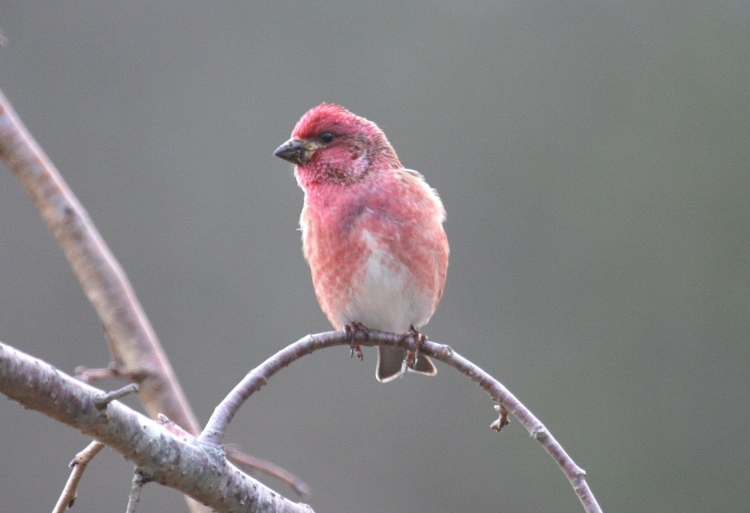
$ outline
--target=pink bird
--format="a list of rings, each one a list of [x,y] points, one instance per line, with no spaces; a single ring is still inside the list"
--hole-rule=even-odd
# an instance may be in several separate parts
[[[422,337],[415,329],[424,326],[435,312],[442,295],[448,266],[449,246],[442,224],[445,219],[445,210],[435,190],[429,187],[420,173],[404,168],[382,130],[376,124],[337,105],[324,103],[306,112],[294,127],[291,139],[275,150],[274,155],[294,163],[297,182],[304,192],[304,204],[300,220],[304,255],[310,266],[315,293],[324,313],[337,330],[362,327]],[[432,376],[438,371],[425,355],[411,355],[408,366],[406,350],[378,346],[377,380],[387,382],[403,374],[403,368]]]

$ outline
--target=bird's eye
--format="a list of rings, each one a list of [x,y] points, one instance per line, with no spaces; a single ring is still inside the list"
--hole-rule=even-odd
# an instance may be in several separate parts
[[[320,138],[323,143],[327,144],[333,141],[334,137],[332,133],[328,132],[325,132],[321,134]]]

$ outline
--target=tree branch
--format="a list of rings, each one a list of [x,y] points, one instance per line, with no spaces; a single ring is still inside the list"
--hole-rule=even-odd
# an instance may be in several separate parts
[[[58,371],[47,364],[0,343],[0,392],[26,406],[74,427],[106,444],[134,463],[145,478],[174,488],[220,511],[230,511],[225,507],[229,496],[246,505],[255,503],[257,496],[268,493],[282,502],[273,511],[311,511],[307,505],[297,504],[282,498],[238,470],[227,461],[221,445],[228,424],[246,399],[265,384],[275,373],[305,355],[326,347],[356,343],[367,346],[382,345],[410,350],[416,350],[414,341],[401,335],[371,330],[358,332],[353,339],[344,332],[330,332],[307,336],[281,350],[254,369],[237,385],[215,410],[205,429],[193,443],[115,401],[103,411],[95,406],[103,393]],[[543,424],[505,387],[480,368],[455,352],[449,346],[426,341],[421,346],[422,353],[455,368],[478,384],[495,401],[509,410],[557,462],[573,487],[587,513],[602,513],[585,479],[585,473],[570,457]]]
[[[53,513],[64,513],[66,509],[71,508],[76,499],[77,487],[89,463],[106,445],[96,440],[94,440],[82,451],[77,454],[70,464],[73,469],[69,478],[52,512]]]
[[[0,156],[26,189],[58,244],[63,250],[86,295],[102,322],[112,357],[109,374],[125,377],[140,384],[139,399],[151,417],[164,412],[177,423],[192,433],[198,433],[200,427],[157,337],[136,296],[124,271],[104,241],[85,210],[56,168],[22,122],[1,90],[0,92]],[[188,501],[188,506],[193,513],[204,513],[205,510]]]
[[[227,427],[245,400],[267,383],[274,374],[303,356],[323,348],[354,343],[367,346],[382,345],[416,351],[416,346],[412,337],[373,330],[357,330],[351,335],[341,331],[309,335],[279,351],[249,373],[227,396],[216,408],[203,431],[198,437],[198,441],[211,445],[222,445]],[[513,414],[559,465],[588,513],[602,513],[599,506],[585,479],[585,471],[577,465],[542,423],[509,391],[499,382],[479,367],[452,350],[449,346],[426,341],[419,346],[422,353],[441,361],[462,373],[476,383],[500,405],[501,420],[492,424],[495,429],[502,427],[505,408]]]
[[[139,399],[151,418],[163,414],[190,433],[197,434],[200,430],[200,425],[189,404],[165,353],[125,273],[97,230],[87,213],[54,165],[26,128],[1,90],[0,93],[0,157],[13,172],[25,188],[62,249],[103,325],[113,361],[106,369],[80,369],[81,378],[86,381],[115,376],[124,377],[139,384]],[[287,483],[291,474],[276,466],[248,456],[250,460],[260,465],[259,470],[273,475],[276,469],[282,471],[276,477]],[[295,490],[305,490],[307,485],[297,480]],[[205,511],[188,502],[193,513]]]
[[[308,505],[292,502],[243,473],[227,461],[221,448],[202,444],[194,440],[177,437],[162,425],[129,408],[118,401],[111,402],[105,410],[98,409],[95,403],[102,391],[71,377],[40,360],[0,343],[0,392],[28,408],[39,411],[92,437],[118,452],[134,465],[146,481],[152,481],[174,488],[219,512],[282,513],[313,513]]]
[[[26,128],[0,90],[0,156],[26,189],[48,227],[63,250],[82,286],[86,295],[98,314],[106,333],[116,373],[127,376],[140,384],[140,400],[151,417],[163,413],[190,432],[198,433],[200,426],[187,401],[155,333],[142,308],[125,273],[109,249],[86,212],[53,164]]]
[[[135,513],[137,505],[140,499],[140,495],[143,485],[147,483],[143,476],[137,468],[134,472],[131,484],[131,489],[127,506],[126,513]]]

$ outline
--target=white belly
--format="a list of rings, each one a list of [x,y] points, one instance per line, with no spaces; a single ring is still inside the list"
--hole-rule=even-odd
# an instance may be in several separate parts
[[[371,251],[366,264],[366,271],[362,285],[352,292],[348,306],[344,310],[342,324],[361,323],[368,328],[399,333],[406,332],[412,324],[417,328],[426,324],[432,314],[430,297],[420,293],[414,285],[408,270],[402,263],[394,261],[390,254],[377,246],[369,233],[365,233],[365,238]]]

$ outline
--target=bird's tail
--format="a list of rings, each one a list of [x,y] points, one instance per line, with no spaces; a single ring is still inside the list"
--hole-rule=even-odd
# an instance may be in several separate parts
[[[404,366],[404,361],[407,355],[406,350],[395,348],[378,346],[378,359],[376,371],[376,377],[380,382],[385,383],[390,381],[402,375]],[[408,370],[418,373],[431,376],[436,374],[437,370],[431,361],[425,355],[420,355],[415,368],[409,368]]]

